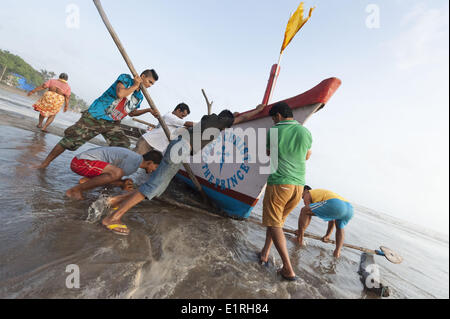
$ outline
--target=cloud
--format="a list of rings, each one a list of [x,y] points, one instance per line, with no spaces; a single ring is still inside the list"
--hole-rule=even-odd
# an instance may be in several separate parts
[[[403,32],[393,41],[389,43],[389,47],[393,50],[396,60],[397,67],[402,70],[408,70],[416,67],[433,64],[443,66],[448,64],[448,59],[449,55],[448,48],[448,27],[449,29],[448,5],[444,8],[428,8],[428,4],[420,3],[413,7],[412,10],[405,14],[400,22]]]

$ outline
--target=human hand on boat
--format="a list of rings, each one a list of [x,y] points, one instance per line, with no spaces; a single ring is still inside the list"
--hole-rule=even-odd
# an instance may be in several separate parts
[[[152,114],[155,118],[158,118],[160,115],[160,113],[156,110],[151,109],[153,108],[148,108],[148,112]]]
[[[132,180],[131,179],[127,179],[123,181],[122,189],[126,191],[133,191],[134,189],[134,184]]]
[[[256,111],[257,110],[260,112],[264,110],[266,106],[265,104],[260,104],[256,107]]]

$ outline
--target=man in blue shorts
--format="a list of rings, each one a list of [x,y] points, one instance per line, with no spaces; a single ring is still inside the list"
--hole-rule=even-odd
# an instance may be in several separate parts
[[[304,242],[304,234],[311,221],[312,216],[316,216],[327,222],[328,220],[328,228],[326,234],[321,240],[325,242],[328,242],[333,232],[335,225],[337,229],[336,234],[336,248],[334,252],[334,257],[339,258],[344,242],[344,227],[346,226],[353,216],[353,208],[349,201],[331,191],[320,189],[313,189],[307,185],[304,187],[303,198],[305,206],[302,208],[298,223],[297,237],[297,241],[302,247]]]

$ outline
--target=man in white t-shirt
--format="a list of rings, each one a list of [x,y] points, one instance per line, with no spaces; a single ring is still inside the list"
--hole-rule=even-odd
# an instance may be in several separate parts
[[[157,127],[148,132],[141,136],[136,145],[135,152],[142,155],[152,150],[156,150],[162,153],[164,153],[166,149],[169,144],[169,141],[166,136],[162,128],[159,124]],[[190,110],[188,106],[184,103],[180,103],[176,107],[172,113],[165,114],[163,118],[171,134],[177,129],[181,127],[192,127],[195,123],[188,121],[184,121],[185,117],[190,114]]]

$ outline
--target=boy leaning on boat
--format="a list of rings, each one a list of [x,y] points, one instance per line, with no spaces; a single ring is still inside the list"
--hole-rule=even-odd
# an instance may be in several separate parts
[[[278,271],[285,280],[292,281],[298,280],[297,279],[291,264],[286,244],[286,239],[283,231],[283,227],[287,217],[302,199],[303,190],[305,183],[305,178],[306,162],[311,156],[312,137],[310,132],[302,125],[294,120],[293,112],[286,102],[281,102],[274,105],[271,109],[269,113],[276,125],[268,132],[267,139],[267,152],[269,156],[274,147],[278,147],[278,165],[276,171],[269,176],[263,202],[263,226],[267,227],[265,244],[262,250],[258,255],[260,259],[261,264],[268,265],[269,254],[273,242],[283,262],[283,267]],[[273,129],[277,129],[278,141],[277,145],[270,145],[270,134]]]
[[[164,131],[159,124],[157,127],[146,133],[140,137],[136,144],[135,152],[142,155],[152,150],[155,150],[164,153],[169,143]],[[188,128],[193,126],[195,124],[191,121],[186,121],[183,119],[190,114],[190,109],[188,105],[184,103],[179,103],[175,108],[173,112],[166,114],[162,117],[166,124],[171,135],[177,128],[184,127]]]
[[[162,160],[157,170],[153,172],[150,178],[135,191],[131,193],[114,197],[110,199],[109,204],[113,207],[119,206],[114,214],[104,218],[102,222],[105,227],[118,234],[125,235],[129,235],[129,230],[126,225],[122,223],[121,218],[126,213],[133,207],[145,199],[151,200],[153,198],[162,194],[181,167],[184,161],[188,159],[190,155],[196,154],[204,147],[219,136],[221,131],[234,125],[245,121],[256,115],[264,110],[265,105],[260,105],[254,110],[241,115],[225,110],[218,115],[214,114],[204,116],[199,123],[188,129],[182,129],[173,134],[175,137],[169,144]],[[208,134],[204,135],[205,130]]]
[[[149,112],[156,117],[158,114],[150,108],[142,110],[138,110],[143,100],[143,95],[140,89],[141,84],[146,88],[150,87],[159,79],[157,74],[153,69],[142,72],[140,76],[133,77],[127,74],[120,75],[116,81],[96,100],[92,104],[88,110],[83,113],[79,121],[65,130],[63,139],[57,144],[42,163],[36,168],[46,168],[55,159],[66,150],[74,151],[93,138],[101,134],[110,146],[124,147],[127,148],[131,145],[129,140],[120,127],[120,121],[128,115],[132,117],[139,116]]]

